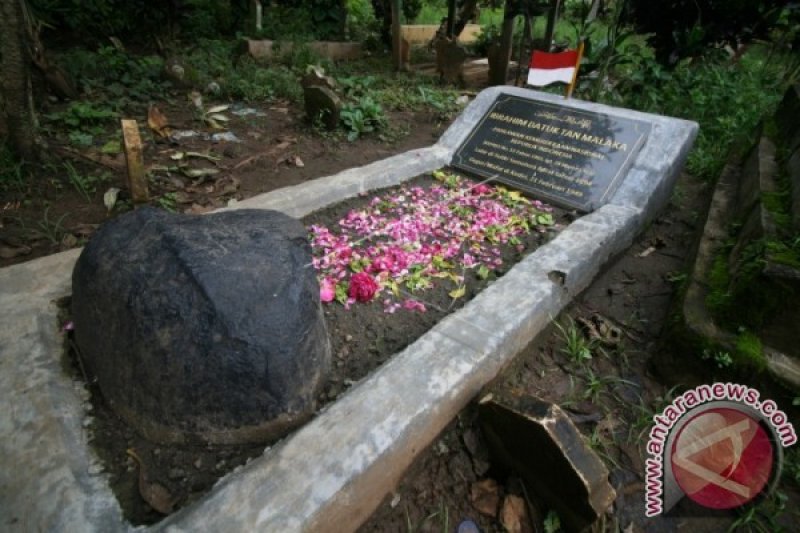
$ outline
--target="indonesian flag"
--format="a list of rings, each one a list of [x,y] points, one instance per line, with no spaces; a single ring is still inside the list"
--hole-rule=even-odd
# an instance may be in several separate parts
[[[532,54],[531,61],[529,67],[527,82],[530,85],[539,87],[544,86],[557,82],[562,82],[571,85],[579,59],[579,50],[570,50],[558,53],[549,53],[534,50]]]

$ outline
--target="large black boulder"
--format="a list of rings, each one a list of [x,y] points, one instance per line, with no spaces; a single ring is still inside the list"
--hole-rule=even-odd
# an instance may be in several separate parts
[[[96,233],[81,254],[73,272],[72,310],[76,341],[84,364],[97,379],[101,390],[116,412],[145,436],[159,442],[208,442],[224,444],[260,442],[281,436],[312,415],[316,396],[330,367],[330,349],[306,232],[299,221],[275,211],[241,210],[203,216],[174,214],[145,207],[107,223]]]

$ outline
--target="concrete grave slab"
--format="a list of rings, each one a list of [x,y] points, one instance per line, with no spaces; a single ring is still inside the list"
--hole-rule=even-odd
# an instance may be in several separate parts
[[[648,122],[653,128],[624,181],[606,205],[572,223],[553,240],[522,261],[456,313],[449,316],[330,406],[304,427],[243,468],[223,478],[207,496],[150,528],[154,531],[310,531],[351,530],[362,524],[399,480],[409,465],[450,421],[576,295],[590,283],[607,260],[627,248],[645,223],[665,206],[698,129],[695,123],[599,105],[513,87],[495,87],[482,91],[447,130],[437,144],[297,186],[284,188],[240,202],[235,208],[272,208],[299,217],[367,190],[393,185],[445,165],[498,94],[505,93]],[[69,294],[71,271],[80,251],[74,250],[0,270],[0,512],[5,530],[109,531],[131,530],[88,443],[86,392],[62,370],[62,351],[55,300]]]

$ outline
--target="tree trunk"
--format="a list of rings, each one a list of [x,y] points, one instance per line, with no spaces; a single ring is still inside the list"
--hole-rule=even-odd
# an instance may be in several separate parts
[[[26,45],[27,38],[21,0],[0,0],[0,41],[2,58],[0,64],[0,90],[2,88],[5,120],[8,131],[8,138],[11,148],[23,159],[29,161],[35,159],[35,124],[32,104],[30,74],[30,61],[28,49]]]

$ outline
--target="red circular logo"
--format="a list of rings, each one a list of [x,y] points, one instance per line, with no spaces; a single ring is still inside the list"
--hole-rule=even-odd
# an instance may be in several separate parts
[[[761,493],[769,481],[772,472],[774,451],[773,444],[764,428],[750,415],[733,408],[711,408],[693,417],[681,428],[674,441],[672,448],[671,461],[675,480],[686,495],[701,506],[714,509],[728,509],[741,506],[751,501]]]

